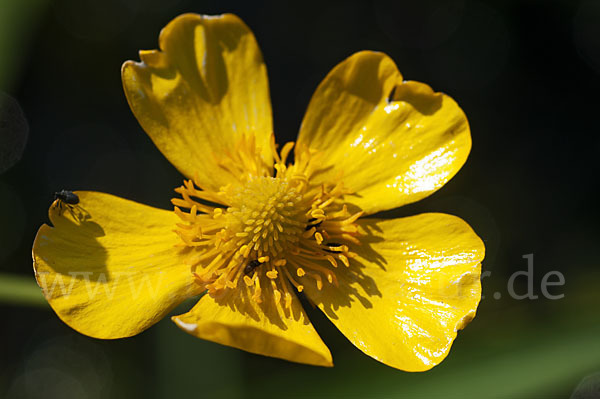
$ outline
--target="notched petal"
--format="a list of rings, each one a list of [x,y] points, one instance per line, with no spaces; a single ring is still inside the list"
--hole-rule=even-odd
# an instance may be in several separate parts
[[[248,27],[237,17],[231,14],[214,17],[186,14],[172,20],[161,32],[159,39],[160,50],[140,50],[140,62],[127,61],[122,68],[122,77],[125,93],[133,113],[158,148],[181,172],[201,187],[216,191],[222,186],[239,178],[221,166],[221,162],[229,150],[250,137],[255,140],[262,162],[272,165],[272,156],[270,142],[272,131],[272,119],[266,68],[254,36]]]
[[[464,113],[452,99],[443,93],[435,93],[428,85],[413,81],[404,81],[394,62],[383,53],[361,52],[350,57],[335,67],[320,84],[312,98],[303,121],[298,141],[298,148],[309,148],[319,151],[323,161],[322,172],[317,177],[317,181],[327,182],[339,178],[336,173],[343,170],[343,181],[356,195],[350,200],[354,206],[368,214],[401,206],[425,198],[440,188],[457,173],[466,160],[471,148],[470,130]]]
[[[91,192],[77,192],[81,202],[71,208],[54,203],[49,212],[53,227],[42,225],[35,239],[32,252],[36,279],[50,305],[62,320],[77,331],[93,337],[107,339],[126,337],[139,333],[158,321],[176,305],[197,292],[189,267],[185,265],[177,244],[180,239],[171,231],[178,218],[171,212],[157,209],[106,194]]]
[[[321,366],[333,366],[331,354],[314,329],[295,295],[290,303],[292,309],[286,309],[282,302],[276,304],[273,300],[272,292],[265,292],[266,301],[259,303],[255,301],[244,283],[240,283],[235,291],[229,290],[217,299],[206,294],[191,311],[185,314],[173,317],[172,320],[183,330],[199,338],[258,354],[284,359],[289,361]]]
[[[456,217],[442,214],[423,214],[416,216],[394,220],[363,219],[358,221],[361,227],[361,246],[353,248],[357,255],[348,268],[336,270],[339,282],[339,286],[325,285],[321,291],[308,284],[305,288],[306,294],[327,316],[353,344],[370,356],[390,366],[409,371],[425,371],[440,363],[447,355],[459,329],[463,329],[474,316],[481,296],[480,271],[485,249],[480,239],[465,222]]]

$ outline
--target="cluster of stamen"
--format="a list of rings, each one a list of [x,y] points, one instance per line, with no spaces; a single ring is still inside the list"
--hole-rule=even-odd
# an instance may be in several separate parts
[[[286,308],[292,308],[292,285],[298,292],[303,292],[305,284],[313,283],[320,291],[325,283],[338,285],[335,270],[340,264],[349,268],[351,258],[356,255],[350,251],[350,245],[360,245],[358,228],[355,223],[362,212],[351,214],[342,199],[349,193],[338,178],[335,184],[311,184],[311,177],[320,170],[318,155],[305,148],[296,152],[295,164],[285,165],[294,143],[287,143],[278,155],[272,140],[275,174],[269,164],[263,160],[253,138],[243,138],[237,146],[234,153],[219,162],[220,166],[236,177],[240,184],[226,184],[217,192],[204,189],[189,179],[175,191],[182,196],[172,200],[176,213],[182,221],[175,230],[182,240],[181,245],[191,249],[187,260],[196,281],[214,298],[246,285],[251,291],[251,297],[260,304],[270,293],[277,305],[283,300]]]

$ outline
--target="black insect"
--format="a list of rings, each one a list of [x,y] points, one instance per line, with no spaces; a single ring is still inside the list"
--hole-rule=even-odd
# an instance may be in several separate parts
[[[318,220],[315,218],[310,218],[306,227],[305,226],[305,231],[311,230],[310,229],[313,227],[317,228],[321,225],[322,221],[315,224],[311,224]]]
[[[79,204],[79,197],[74,193],[70,191],[66,190],[62,190],[54,193],[54,199],[57,200],[57,206],[60,212],[62,209],[63,205],[71,209],[75,205]]]
[[[253,272],[256,268],[260,266],[262,263],[257,260],[252,260],[245,266],[244,271],[245,274],[248,275]]]
[[[332,248],[341,247],[342,245],[342,244],[334,242],[328,242],[330,243],[326,243],[325,246],[328,247]],[[340,252],[338,251],[334,251],[330,249],[323,249],[328,252],[335,253]]]

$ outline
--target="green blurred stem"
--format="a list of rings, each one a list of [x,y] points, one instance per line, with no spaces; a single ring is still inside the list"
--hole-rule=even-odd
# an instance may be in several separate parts
[[[29,277],[6,274],[0,274],[0,304],[7,304],[27,306],[46,307],[48,306],[40,288],[37,285],[33,276]]]

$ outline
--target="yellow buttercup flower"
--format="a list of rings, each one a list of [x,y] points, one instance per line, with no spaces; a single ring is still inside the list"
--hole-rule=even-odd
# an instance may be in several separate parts
[[[298,292],[323,311],[349,340],[368,355],[388,365],[407,371],[427,370],[444,360],[458,331],[474,317],[481,295],[480,268],[485,246],[465,222],[454,216],[432,213],[391,220],[364,217],[422,199],[436,191],[455,175],[467,158],[471,144],[469,125],[463,112],[451,98],[420,82],[404,81],[394,62],[383,53],[367,51],[356,53],[337,65],[318,87],[307,109],[296,144],[288,143],[278,151],[274,139],[266,68],[252,31],[237,17],[230,14],[214,17],[185,14],[170,22],[159,35],[160,50],[140,51],[141,62],[126,62],[122,69],[123,86],[132,111],[158,148],[187,177],[173,201],[174,211],[158,209],[97,192],[77,192],[80,203],[66,208],[55,202],[48,211],[53,227],[42,225],[33,246],[35,276],[51,306],[63,321],[83,334],[103,339],[134,336],[158,321],[185,299],[207,292],[189,312],[172,318],[179,327],[194,336],[251,352],[314,365],[332,366],[331,354],[314,329],[300,303]]]

